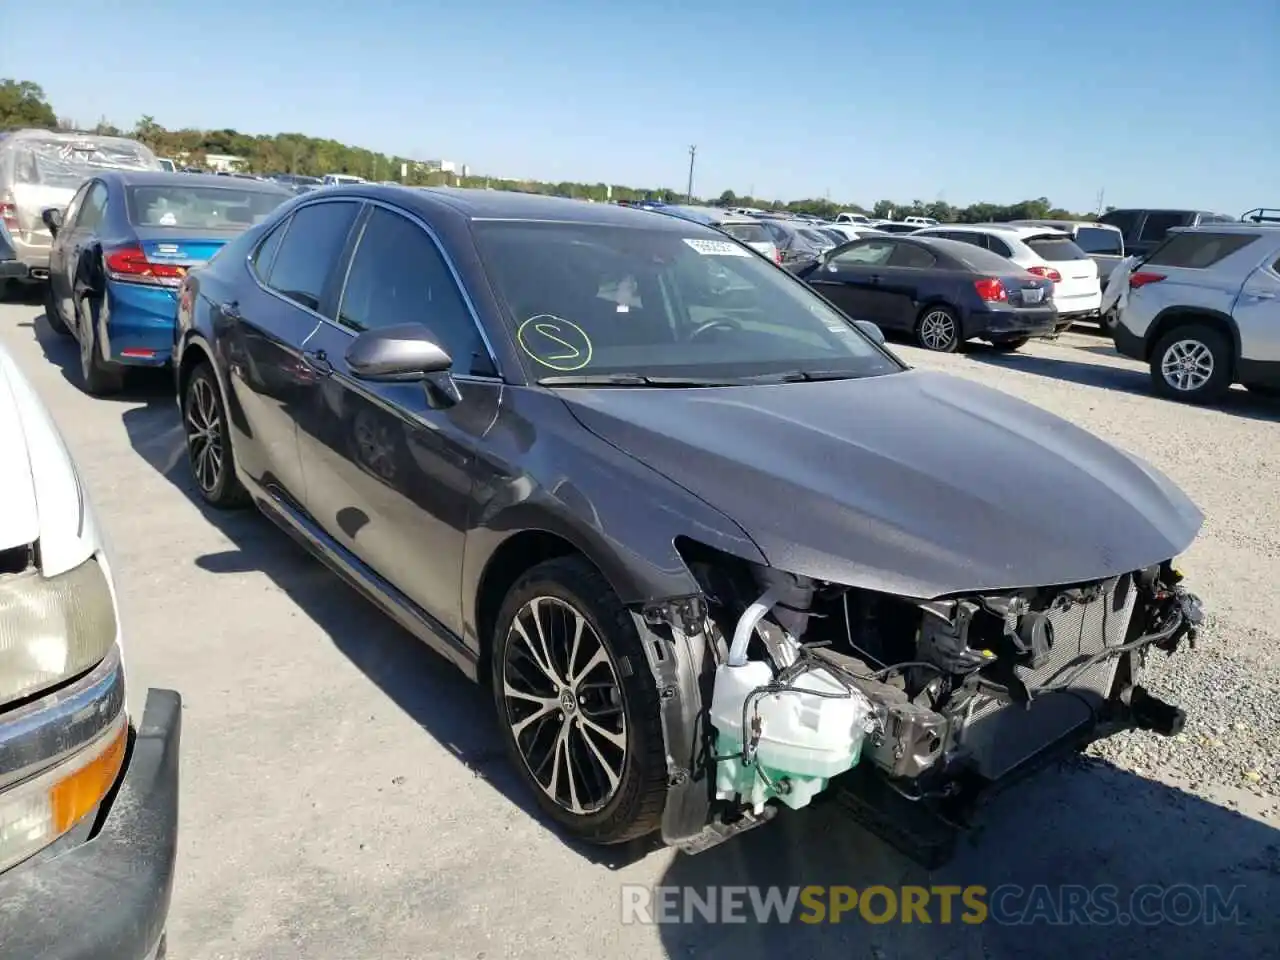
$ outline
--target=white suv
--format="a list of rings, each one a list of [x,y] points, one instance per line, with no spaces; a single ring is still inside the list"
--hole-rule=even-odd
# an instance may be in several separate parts
[[[1234,382],[1242,383],[1251,391],[1266,395],[1280,394],[1280,225],[1249,223],[1215,223],[1208,226],[1171,229],[1165,240],[1133,268],[1117,305],[1118,319],[1112,331],[1118,353],[1149,363],[1153,388],[1165,397],[1192,402],[1210,402],[1223,396]]]
[[[119,958],[142,960],[164,956],[164,931],[174,874],[177,828],[180,697],[174,691],[149,690],[140,724],[135,724],[126,707],[123,641],[110,562],[95,515],[72,460],[48,412],[9,355],[0,346],[0,918],[0,954],[6,957]]]
[[[1077,321],[1098,319],[1102,296],[1097,265],[1064,231],[1036,226],[992,223],[948,225],[923,228],[915,236],[936,236],[969,243],[992,251],[1032,273],[1054,282],[1052,301],[1059,314],[1058,329],[1064,329]]]

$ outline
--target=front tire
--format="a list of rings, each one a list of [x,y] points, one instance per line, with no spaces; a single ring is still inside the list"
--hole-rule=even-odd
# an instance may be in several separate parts
[[[668,787],[656,684],[641,645],[642,623],[624,608],[603,576],[582,557],[560,557],[537,565],[525,573],[510,590],[500,609],[492,645],[493,691],[507,753],[544,813],[574,838],[598,844],[620,844],[649,834],[658,828]]]
[[[1191,403],[1210,403],[1222,398],[1228,391],[1232,382],[1232,353],[1230,343],[1222,333],[1205,324],[1190,324],[1174,329],[1161,337],[1151,355],[1150,374],[1155,391],[1166,398]]]
[[[189,462],[197,490],[204,502],[221,510],[245,506],[250,497],[236,474],[235,460],[228,428],[228,419],[215,373],[209,363],[201,362],[187,379],[182,398],[183,423]]]
[[[952,353],[957,351],[961,342],[960,323],[954,312],[949,308],[938,305],[930,305],[923,310],[917,322],[915,331],[918,344],[922,347],[935,352]]]

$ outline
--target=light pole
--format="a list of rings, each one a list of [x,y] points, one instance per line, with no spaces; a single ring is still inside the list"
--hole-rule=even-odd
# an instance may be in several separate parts
[[[697,149],[696,145],[689,146],[689,169],[687,191],[687,202],[692,204],[692,194],[694,170],[694,165]]]

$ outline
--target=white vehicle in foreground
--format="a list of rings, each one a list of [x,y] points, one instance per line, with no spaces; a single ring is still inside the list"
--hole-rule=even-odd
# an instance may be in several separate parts
[[[0,347],[0,956],[141,960],[162,956],[176,852],[181,700],[176,691],[149,690],[140,724],[133,724],[126,705],[122,631],[110,560],[98,522],[74,463],[50,415],[9,354]]]
[[[915,236],[935,236],[969,243],[992,251],[1010,260],[1027,271],[1054,282],[1053,303],[1059,314],[1059,330],[1067,328],[1076,321],[1098,321],[1102,297],[1097,264],[1062,230],[1000,223],[944,225],[924,228],[916,232]]]

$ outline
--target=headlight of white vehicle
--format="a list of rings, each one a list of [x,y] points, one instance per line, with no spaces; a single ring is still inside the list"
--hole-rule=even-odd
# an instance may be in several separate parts
[[[115,783],[123,766],[128,743],[128,721],[124,711],[120,711],[117,718],[103,734],[66,760],[0,793],[0,872],[28,858],[64,835],[96,808]]]
[[[104,570],[94,558],[67,572],[47,579],[36,570],[0,578],[0,704],[27,697],[87,671],[103,659],[116,641],[117,627],[113,598]]]

